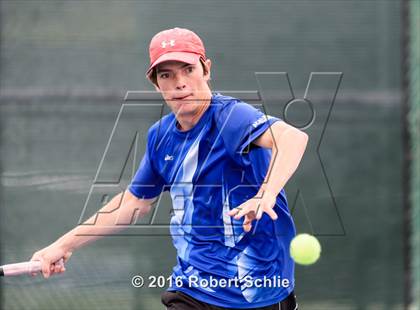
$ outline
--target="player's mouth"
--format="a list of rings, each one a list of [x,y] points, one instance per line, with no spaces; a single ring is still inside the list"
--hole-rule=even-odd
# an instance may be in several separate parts
[[[174,97],[173,100],[177,100],[178,101],[187,99],[190,95],[191,97],[191,94],[189,94],[187,95],[178,97]]]

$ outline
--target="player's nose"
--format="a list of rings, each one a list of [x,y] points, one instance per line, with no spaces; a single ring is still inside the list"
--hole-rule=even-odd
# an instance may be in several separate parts
[[[185,79],[182,77],[178,75],[175,79],[175,86],[177,90],[181,90],[186,88],[186,86]]]
[[[186,88],[186,83],[183,81],[177,81],[175,85],[175,87],[177,90],[181,90]]]

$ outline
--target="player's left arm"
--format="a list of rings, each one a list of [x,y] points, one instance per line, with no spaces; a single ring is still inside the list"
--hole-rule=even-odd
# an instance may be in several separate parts
[[[282,121],[278,121],[273,124],[260,136],[252,142],[254,144],[258,146],[271,149],[272,153],[269,168],[268,168],[266,177],[260,191],[262,193],[269,193],[276,197],[296,170],[303,156],[309,138],[306,133]]]
[[[254,144],[258,146],[271,149],[272,153],[269,167],[264,181],[257,195],[236,208],[231,210],[228,214],[238,219],[245,216],[243,225],[245,231],[250,231],[252,220],[261,218],[265,211],[273,220],[277,219],[277,215],[273,209],[276,201],[276,197],[296,170],[303,156],[308,140],[308,135],[302,131],[282,121],[277,121],[270,126],[266,131],[252,142]]]

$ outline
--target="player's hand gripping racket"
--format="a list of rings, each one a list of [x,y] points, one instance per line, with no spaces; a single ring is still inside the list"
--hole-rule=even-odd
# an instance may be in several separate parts
[[[0,276],[16,276],[24,274],[31,274],[36,273],[41,271],[42,265],[40,261],[29,261],[25,262],[11,264],[7,264],[2,266],[0,266]],[[60,259],[56,264],[64,265],[64,260]]]

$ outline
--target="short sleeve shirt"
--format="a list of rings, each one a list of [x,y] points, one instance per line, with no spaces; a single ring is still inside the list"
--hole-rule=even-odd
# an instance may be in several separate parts
[[[268,115],[241,100],[214,93],[209,106],[195,126],[187,131],[179,131],[174,113],[167,114],[149,129],[146,151],[137,172],[129,187],[130,192],[140,198],[156,197],[163,191],[169,191],[172,199],[173,213],[170,222],[170,230],[177,253],[177,265],[173,268],[171,290],[180,290],[199,300],[221,307],[240,308],[263,307],[280,301],[289,295],[294,287],[294,264],[289,254],[289,244],[295,233],[294,223],[288,209],[286,195],[283,189],[279,193],[274,209],[279,218],[274,222],[266,213],[257,223],[253,223],[253,231],[244,233],[241,220],[235,220],[226,213],[255,196],[266,176],[271,156],[271,150],[256,146],[252,142],[271,127],[272,123],[283,120]]]

